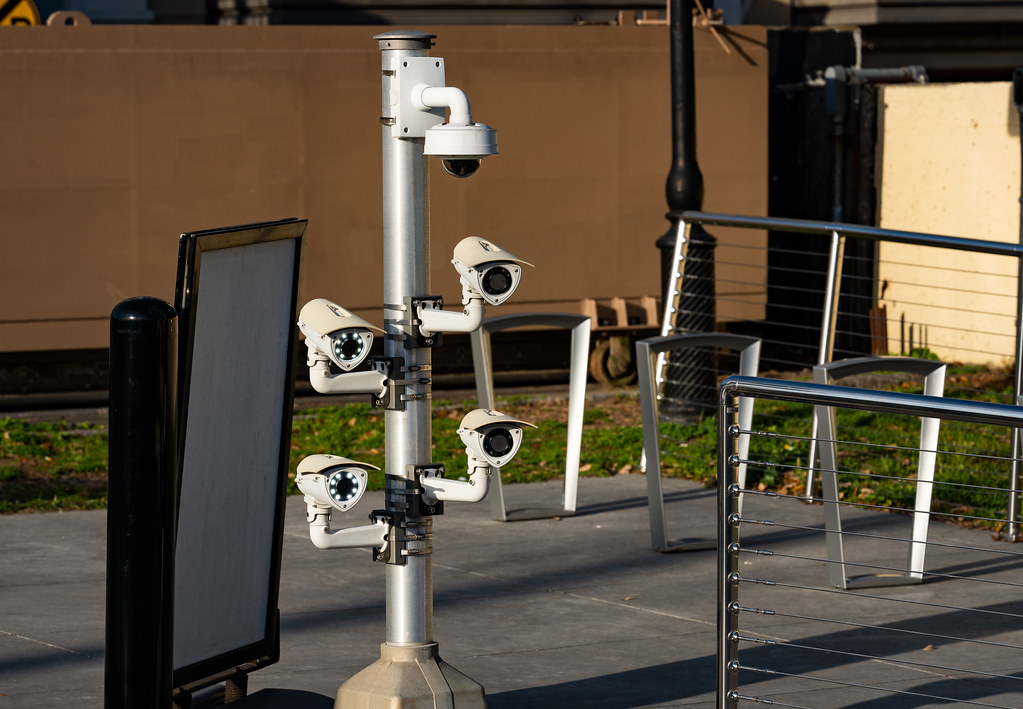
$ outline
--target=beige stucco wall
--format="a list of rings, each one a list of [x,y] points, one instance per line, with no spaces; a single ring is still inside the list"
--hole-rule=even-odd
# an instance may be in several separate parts
[[[124,297],[148,294],[172,301],[178,234],[185,231],[293,216],[308,217],[302,298],[328,297],[379,323],[382,292],[380,58],[373,34],[389,28],[355,27],[23,27],[0,32],[0,107],[0,240],[0,351],[71,349],[106,346],[111,308]],[[535,264],[511,303],[492,314],[522,310],[576,310],[580,299],[659,295],[659,259],[654,241],[668,229],[664,185],[670,163],[669,44],[666,26],[420,28],[438,34],[433,54],[446,59],[447,83],[466,90],[476,119],[496,127],[501,155],[487,159],[478,175],[468,180],[449,179],[432,160],[432,289],[449,303],[460,302],[459,283],[449,262],[452,246],[466,235],[481,234]],[[696,32],[698,154],[704,173],[707,211],[765,214],[767,203],[767,48],[764,28],[740,28],[736,50],[727,55],[708,32]],[[726,266],[718,270],[722,297],[735,290],[763,294],[763,276],[731,275]],[[764,237],[718,229],[721,262],[743,260],[730,244]]]
[[[1018,118],[1009,83],[976,83],[968,84],[900,85],[884,87],[881,97],[878,183],[880,227],[1013,243],[1019,241],[1020,149]],[[1013,357],[1017,265],[1014,258],[885,243],[880,248],[879,280],[887,309],[890,353],[909,346],[909,326],[913,327],[913,345],[925,345],[946,361],[1007,365]]]

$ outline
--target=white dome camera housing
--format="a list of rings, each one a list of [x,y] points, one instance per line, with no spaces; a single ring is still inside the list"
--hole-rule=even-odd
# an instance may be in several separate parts
[[[425,133],[424,154],[438,157],[447,173],[458,178],[467,178],[476,173],[481,165],[482,158],[498,153],[496,130],[485,124],[475,123],[465,125],[446,123],[429,128]]]
[[[527,262],[485,239],[473,236],[461,240],[454,248],[452,262],[459,274],[462,282],[467,288],[483,297],[485,301],[491,305],[498,305],[506,301],[515,291],[521,282],[522,270],[521,265],[533,266]]]
[[[369,356],[374,336],[372,331],[384,332],[346,309],[324,298],[318,298],[309,302],[301,309],[298,324],[307,341],[344,372],[352,371]]]
[[[464,417],[457,431],[471,458],[494,467],[502,467],[513,459],[522,445],[522,429],[527,426],[537,428],[532,424],[492,409],[475,409]]]
[[[355,506],[361,499],[367,488],[368,475],[367,470],[380,470],[376,466],[342,457],[326,454],[318,454],[307,457],[300,462],[297,469],[296,482],[299,489],[306,497],[307,502],[323,507],[329,507],[344,512]]]

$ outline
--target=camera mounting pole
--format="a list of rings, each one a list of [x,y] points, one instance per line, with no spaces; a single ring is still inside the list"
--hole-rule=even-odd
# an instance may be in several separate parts
[[[408,346],[404,322],[415,316],[405,304],[432,292],[430,281],[429,176],[425,153],[425,130],[444,122],[444,109],[440,107],[427,111],[415,105],[414,90],[424,84],[443,86],[443,60],[428,57],[435,35],[419,31],[399,30],[376,35],[382,57],[382,113],[383,221],[385,356],[402,361],[403,371],[428,371],[432,364],[431,348]],[[335,709],[356,706],[362,709],[423,706],[485,707],[483,687],[442,661],[433,637],[432,518],[408,516],[406,522],[408,560],[404,565],[386,564],[386,631],[380,659],[345,682],[338,688]],[[430,386],[428,378],[422,385],[408,384],[405,409],[389,408],[384,412],[385,432],[386,512],[403,515],[409,478],[415,475],[415,465],[430,460],[432,439]]]

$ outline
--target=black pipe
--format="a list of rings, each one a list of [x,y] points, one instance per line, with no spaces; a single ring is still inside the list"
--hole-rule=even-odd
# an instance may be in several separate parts
[[[177,456],[177,357],[178,323],[175,308],[160,299],[143,297],[124,300],[112,310],[110,337],[110,384],[105,661],[105,709],[171,708],[173,686],[173,607]]]
[[[702,207],[704,192],[703,177],[696,158],[695,69],[692,0],[670,0],[670,15],[672,143],[672,163],[666,182],[669,228],[655,243],[661,251],[661,291],[666,302],[674,301],[674,293],[670,292],[678,227],[683,213],[688,210],[699,211]],[[716,319],[714,250],[718,241],[698,223],[691,226],[684,262],[684,275],[672,326],[675,333],[714,332]],[[665,413],[690,411],[714,408],[717,400],[716,377],[712,354],[702,349],[685,349],[673,354],[667,372],[668,382],[661,411]]]

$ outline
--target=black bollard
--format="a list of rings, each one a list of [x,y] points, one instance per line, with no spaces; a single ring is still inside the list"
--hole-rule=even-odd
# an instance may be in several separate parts
[[[177,366],[178,322],[174,307],[157,298],[141,297],[121,301],[111,313],[106,607],[105,709],[132,709],[140,707],[171,709],[173,685],[173,618],[174,550],[177,486]]]

